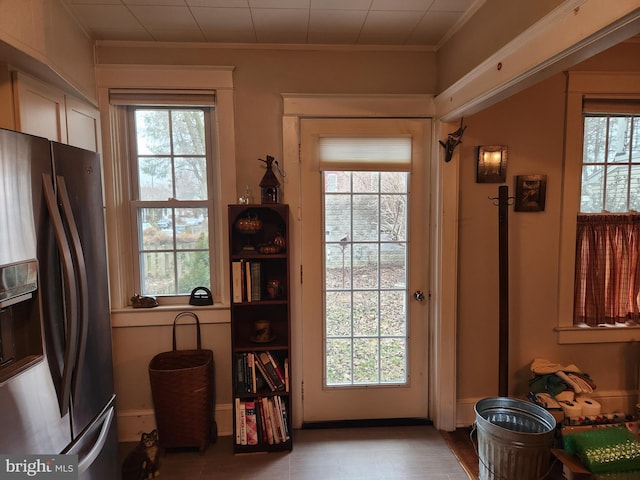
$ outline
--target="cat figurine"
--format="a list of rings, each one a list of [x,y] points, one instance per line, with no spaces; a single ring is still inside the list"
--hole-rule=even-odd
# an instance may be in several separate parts
[[[151,433],[142,433],[140,441],[136,447],[127,455],[123,462],[122,469],[122,480],[149,480],[159,475],[159,447],[157,430],[154,429]]]

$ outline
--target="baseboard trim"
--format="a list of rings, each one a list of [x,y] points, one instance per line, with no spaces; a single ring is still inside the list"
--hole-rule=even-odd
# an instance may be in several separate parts
[[[154,409],[131,409],[129,410],[119,410],[117,416],[119,441],[124,442],[139,441],[142,432],[149,432],[156,428]],[[301,429],[353,428],[362,427],[405,426],[416,425],[433,425],[432,420],[420,418],[396,418],[392,419],[345,420],[322,422],[303,422]],[[634,390],[622,390],[618,391],[597,391],[589,396],[601,403],[604,412],[616,412],[635,413],[635,406],[638,402],[638,393]],[[472,426],[475,422],[475,404],[484,397],[458,399],[456,403],[457,428]],[[232,404],[216,405],[215,416],[219,436],[229,436],[233,434],[232,412],[233,408]]]
[[[431,420],[419,418],[393,418],[389,419],[371,419],[349,420],[322,421],[318,422],[303,422],[301,429],[322,429],[345,428],[387,427],[390,426],[403,426],[426,425],[433,425]]]
[[[131,442],[140,440],[140,437],[143,432],[149,432],[156,428],[155,413],[153,409],[126,410],[118,411],[117,416],[118,438],[119,442]],[[216,405],[214,413],[219,436],[230,436],[233,434],[232,421],[232,404]]]

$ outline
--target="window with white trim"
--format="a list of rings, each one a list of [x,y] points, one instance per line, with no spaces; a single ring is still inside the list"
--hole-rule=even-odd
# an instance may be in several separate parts
[[[565,152],[565,175],[563,187],[563,221],[561,240],[559,299],[559,343],[586,343],[640,340],[640,328],[638,324],[638,289],[640,285],[638,210],[640,206],[640,75],[625,73],[616,74],[604,73],[570,72],[567,93],[567,120]]]
[[[209,191],[212,156],[212,148],[206,132],[210,130],[210,109],[201,107],[162,107],[137,106],[129,108],[129,124],[133,127],[130,137],[133,183],[132,218],[137,228],[133,229],[135,250],[136,283],[137,291],[144,295],[163,296],[187,295],[195,288],[201,286],[210,288],[212,283],[209,252],[211,248],[209,230],[210,206]]]
[[[591,101],[587,98],[584,102],[582,173],[580,211],[577,220],[576,249],[576,279],[574,299],[574,324],[580,326],[618,326],[637,325],[639,319],[640,289],[640,206],[640,116],[633,113],[635,102],[631,100],[618,102]]]
[[[165,315],[159,310],[136,309],[134,313],[130,308],[133,295],[140,292],[135,269],[137,243],[134,238],[137,222],[131,212],[135,182],[130,143],[131,131],[129,108],[134,106],[147,107],[179,107],[202,108],[209,110],[210,125],[205,131],[211,154],[208,174],[211,182],[207,185],[208,205],[209,268],[211,272],[211,290],[214,300],[211,319],[215,321],[228,321],[229,286],[228,235],[226,223],[227,205],[237,202],[236,181],[235,127],[233,75],[234,66],[147,65],[105,65],[96,67],[97,91],[101,111],[105,205],[105,217],[109,250],[108,261],[112,318],[115,326],[126,326],[148,321],[164,323],[173,321],[169,308]],[[159,305],[188,307],[188,296],[184,295],[158,296]]]
[[[213,292],[220,292],[216,284],[220,279],[221,270],[215,268],[216,258],[219,254],[220,227],[216,226],[215,177],[220,170],[216,155],[217,149],[215,91],[173,91],[112,89],[109,93],[109,100],[113,108],[120,113],[119,144],[126,145],[126,160],[123,164],[128,170],[125,200],[129,205],[131,264],[131,286],[135,293],[157,297],[160,304],[183,303],[195,287],[207,287]]]
[[[585,100],[584,106],[582,172],[582,180],[580,213],[622,213],[632,211],[640,211],[640,105],[636,108],[633,102],[596,102]]]

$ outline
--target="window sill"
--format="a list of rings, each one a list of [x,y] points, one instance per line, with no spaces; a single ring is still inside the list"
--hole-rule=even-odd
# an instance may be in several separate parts
[[[640,341],[640,326],[623,326],[619,327],[556,327],[558,344],[572,344],[603,343],[608,343]]]
[[[188,305],[167,305],[150,308],[135,308],[129,307],[111,310],[112,328],[142,327],[172,325],[177,314],[181,312],[192,312],[198,315],[199,320],[201,324],[207,324],[230,323],[230,308],[228,304],[216,304],[209,306],[203,306],[197,307]],[[185,323],[189,322],[188,318]]]

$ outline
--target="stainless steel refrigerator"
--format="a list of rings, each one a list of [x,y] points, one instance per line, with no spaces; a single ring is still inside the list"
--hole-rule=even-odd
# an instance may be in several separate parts
[[[118,459],[104,220],[100,158],[96,153],[7,130],[0,130],[0,426],[0,454],[78,454],[80,480],[112,480],[120,478]]]

